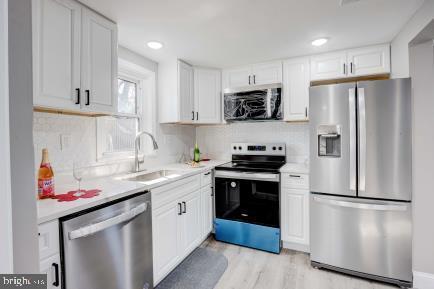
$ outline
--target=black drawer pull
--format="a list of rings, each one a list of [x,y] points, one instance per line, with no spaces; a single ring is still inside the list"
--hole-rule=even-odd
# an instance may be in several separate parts
[[[86,101],[85,105],[90,105],[90,90],[87,90],[85,91],[86,95]]]
[[[53,268],[54,266],[55,272],[55,280],[52,285],[56,287],[58,287],[60,284],[59,269],[59,265],[56,263],[52,263]]]
[[[80,104],[80,88],[76,88],[77,99],[76,100],[75,104],[78,104],[76,105]]]
[[[182,215],[182,207],[181,203],[178,203],[179,208],[178,215]]]
[[[301,176],[299,175],[294,175],[290,174],[289,177],[294,178],[301,178]]]
[[[206,176],[211,174],[211,172],[208,172],[204,174]]]
[[[186,202],[182,202],[182,203],[184,206],[183,214],[184,213],[186,213]]]

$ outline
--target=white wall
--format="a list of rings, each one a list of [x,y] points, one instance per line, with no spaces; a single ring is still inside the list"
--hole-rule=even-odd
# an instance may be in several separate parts
[[[409,43],[434,17],[434,1],[430,0],[426,0],[424,3],[408,22],[402,29],[396,37],[392,40],[391,45],[391,74],[392,78],[396,78],[409,77]]]
[[[429,273],[434,275],[434,227],[432,223],[434,219],[434,171],[433,167],[434,161],[434,152],[433,148],[434,140],[434,55],[433,42],[430,41],[410,48],[410,69],[413,85],[413,193],[413,263],[414,271]]]
[[[36,188],[33,169],[34,159],[32,132],[33,113],[32,80],[32,38],[31,15],[31,0],[9,0],[8,6],[9,18],[8,24],[9,42],[9,105],[11,172],[13,243],[14,273],[39,273],[39,260],[37,224],[36,200],[35,196]]]
[[[8,0],[0,0],[0,133],[2,140],[0,143],[0,172],[0,233],[0,273],[12,273],[13,269],[13,257],[12,253],[13,248],[12,229],[12,217],[10,177],[10,160],[9,137],[9,105],[8,74]]]
[[[97,163],[96,144],[96,119],[92,117],[63,115],[58,114],[40,113],[35,113],[33,130],[34,134],[34,142],[35,158],[34,167],[36,171],[41,161],[41,152],[42,148],[48,148],[52,165],[56,174],[67,174],[71,175],[73,161],[76,160],[83,164],[93,165]],[[160,149],[154,154],[146,157],[143,167],[148,168],[167,163],[177,162],[182,154],[189,151],[194,146],[195,134],[195,128],[190,126],[174,125],[161,125],[157,124],[158,115],[153,115],[154,123],[153,129]],[[123,47],[119,47],[119,58],[125,61],[133,63],[147,70],[157,74],[158,64]],[[62,134],[69,134],[71,137],[71,145],[70,149],[62,151],[60,144],[60,138]],[[132,170],[133,160],[124,160],[128,164],[122,167],[126,170]],[[146,141],[146,135],[142,138]],[[157,97],[156,101],[158,101],[158,90]]]
[[[308,124],[295,124],[280,122],[258,122],[256,123],[235,123],[226,125],[214,126],[201,126],[196,129],[196,136],[199,147],[204,156],[216,159],[227,160],[231,159],[230,150],[230,144],[233,142],[262,142],[266,143],[275,142],[286,142],[287,156],[287,162],[304,162],[309,156],[309,128]]]

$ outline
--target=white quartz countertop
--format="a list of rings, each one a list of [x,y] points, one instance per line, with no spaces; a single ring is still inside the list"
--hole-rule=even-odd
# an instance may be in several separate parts
[[[221,160],[211,160],[200,163],[200,167],[194,168],[186,164],[173,164],[165,165],[141,172],[140,174],[148,173],[161,170],[172,170],[177,171],[176,177],[163,178],[157,182],[149,183],[145,184],[140,182],[132,181],[122,180],[126,175],[108,177],[91,180],[81,181],[81,189],[87,190],[96,189],[102,190],[97,197],[86,199],[79,199],[69,202],[59,202],[54,199],[37,200],[38,220],[38,224],[46,222],[66,216],[75,213],[140,192],[158,187],[214,168],[214,167],[229,162]],[[77,182],[69,182],[67,183],[56,183],[56,194],[63,194],[77,189]]]
[[[291,162],[287,163],[283,166],[280,168],[280,172],[283,173],[291,173],[308,174],[309,172],[309,167],[307,163],[289,163]]]

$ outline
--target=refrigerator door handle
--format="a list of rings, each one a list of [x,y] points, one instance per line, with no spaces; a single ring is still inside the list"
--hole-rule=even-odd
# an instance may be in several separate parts
[[[357,136],[356,127],[356,101],[355,88],[351,88],[349,91],[349,118],[350,122],[349,129],[350,138],[349,136],[350,154],[350,190],[354,192],[356,191],[356,184],[357,180],[356,175],[356,153],[357,155],[356,146],[356,140]]]
[[[359,192],[365,192],[366,176],[366,119],[365,96],[365,92],[364,88],[358,88],[358,99],[359,131]]]
[[[385,211],[405,211],[409,208],[407,204],[379,204],[359,202],[344,201],[340,200],[330,199],[326,199],[318,197],[313,197],[314,201],[329,205],[333,205],[335,206],[351,208],[368,210]]]

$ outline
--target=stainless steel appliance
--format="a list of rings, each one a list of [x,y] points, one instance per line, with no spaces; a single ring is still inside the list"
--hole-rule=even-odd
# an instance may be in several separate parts
[[[277,253],[280,253],[280,205],[279,201],[280,185],[280,176],[279,169],[285,162],[285,144],[268,144],[234,143],[231,149],[233,162],[215,167],[215,208],[216,212],[215,227],[215,235],[218,240]]]
[[[310,243],[312,266],[323,267],[404,286],[411,286],[412,280],[412,246],[411,203],[412,171],[411,146],[412,142],[411,121],[411,79],[393,79],[310,87],[310,143],[311,239]]]
[[[261,121],[280,120],[283,118],[282,111],[282,107],[281,84],[277,82],[276,84],[262,85],[243,87],[235,89],[226,89],[224,92],[224,117],[226,121]]]
[[[95,208],[61,219],[61,229],[63,237],[63,245],[62,254],[64,278],[64,285],[66,289],[144,289],[153,288],[152,233],[151,204],[151,195],[148,191]]]

